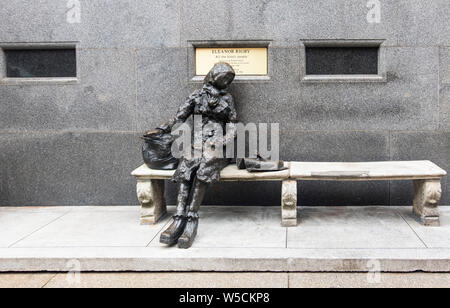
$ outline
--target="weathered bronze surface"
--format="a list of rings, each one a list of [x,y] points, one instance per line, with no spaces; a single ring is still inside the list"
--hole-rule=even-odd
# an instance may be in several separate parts
[[[171,132],[174,125],[185,121],[192,115],[202,115],[202,130],[217,124],[223,128],[222,132],[211,130],[206,134],[202,134],[202,141],[203,147],[200,155],[184,155],[181,159],[172,180],[179,183],[177,202],[177,211],[173,218],[173,223],[161,234],[160,242],[170,245],[178,244],[178,248],[190,248],[196,236],[199,218],[198,212],[209,184],[218,181],[220,177],[220,171],[229,163],[229,159],[216,156],[210,150],[221,147],[234,140],[236,133],[237,114],[235,109],[232,95],[228,92],[228,87],[234,79],[236,71],[227,63],[221,62],[214,65],[205,78],[202,89],[195,91],[180,107],[175,117],[157,128],[157,132],[150,133],[145,137],[155,143],[160,150],[154,151],[159,158],[170,157],[166,151],[167,139],[164,143],[159,138]],[[225,131],[227,122],[228,124],[225,136],[221,134]]]
[[[158,129],[153,131],[149,131],[141,138],[145,141],[142,148],[142,152],[144,161],[147,166],[152,169],[163,170],[172,170],[178,167],[179,160],[172,156],[171,149],[174,137],[170,134]]]

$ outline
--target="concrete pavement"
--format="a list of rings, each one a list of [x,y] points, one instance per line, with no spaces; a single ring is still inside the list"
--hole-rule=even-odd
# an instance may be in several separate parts
[[[0,207],[0,272],[48,272],[85,271],[109,272],[113,271],[164,272],[168,271],[219,272],[366,272],[370,270],[385,272],[450,272],[450,207],[441,207],[441,227],[424,227],[413,218],[411,207],[327,207],[299,208],[299,223],[297,227],[285,228],[280,226],[280,207],[202,207],[198,237],[193,247],[187,251],[159,244],[159,234],[171,220],[167,216],[157,224],[150,226],[139,226],[139,208],[127,206],[120,207]],[[173,206],[168,209],[173,212]]]

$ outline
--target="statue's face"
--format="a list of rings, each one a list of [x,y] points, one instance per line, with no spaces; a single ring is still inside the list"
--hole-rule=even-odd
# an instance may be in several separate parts
[[[235,73],[233,69],[229,64],[222,62],[215,64],[213,68],[209,72],[204,80],[205,84],[210,84],[217,88],[221,90],[227,88],[231,84],[235,77]]]
[[[232,82],[234,79],[234,74],[230,73],[226,72],[228,73],[221,73],[217,75],[214,81],[214,85],[218,88],[220,89],[224,89],[228,87]]]

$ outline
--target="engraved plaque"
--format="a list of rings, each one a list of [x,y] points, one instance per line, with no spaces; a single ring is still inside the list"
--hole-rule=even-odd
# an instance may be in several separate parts
[[[263,76],[268,74],[268,55],[267,48],[196,48],[196,75],[200,75],[202,76],[206,75],[216,62],[227,62],[232,66],[236,73],[236,75],[247,76]]]

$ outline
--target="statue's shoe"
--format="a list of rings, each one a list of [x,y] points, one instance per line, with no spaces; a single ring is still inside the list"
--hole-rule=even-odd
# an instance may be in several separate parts
[[[181,248],[186,249],[191,247],[194,241],[197,234],[198,224],[198,222],[199,218],[197,213],[189,213],[187,219],[187,223],[183,233],[179,238],[178,241],[178,247]]]
[[[160,238],[160,242],[168,245],[172,245],[176,244],[180,236],[182,235],[186,225],[187,220],[185,216],[183,215],[174,215],[172,224],[161,234]]]

